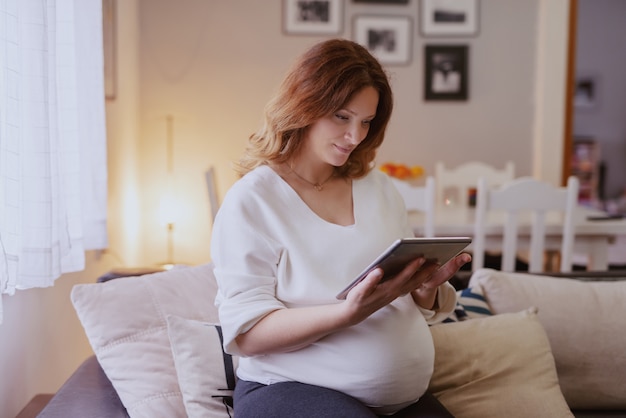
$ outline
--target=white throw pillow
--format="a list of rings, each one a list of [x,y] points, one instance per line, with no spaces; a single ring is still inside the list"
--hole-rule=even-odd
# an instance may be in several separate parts
[[[177,378],[173,356],[168,335],[167,320],[168,315],[214,323],[218,322],[217,310],[213,304],[217,288],[211,263],[199,266],[173,269],[169,271],[142,276],[115,279],[105,283],[84,284],[76,285],[72,290],[71,299],[88,338],[102,368],[112,383],[131,418],[152,418],[156,417],[187,418]]]
[[[236,381],[235,372],[238,362],[238,357],[223,353],[220,325],[182,318],[171,314],[167,319],[168,323],[168,332],[180,387],[186,411],[189,417],[232,417],[232,398],[234,386]]]
[[[560,390],[553,357],[546,334],[533,311],[524,311],[517,313],[496,315],[452,323],[441,324],[430,327],[435,347],[435,359],[434,372],[428,389],[455,417],[472,418],[484,418],[573,417]]]
[[[534,305],[539,309],[538,317],[547,333],[555,360],[561,388],[571,409],[622,409],[626,408],[626,295],[626,281],[598,282],[584,282],[579,280],[518,273],[509,273],[488,269],[483,269],[474,273],[468,285],[482,287],[486,299],[495,314],[518,311]]]

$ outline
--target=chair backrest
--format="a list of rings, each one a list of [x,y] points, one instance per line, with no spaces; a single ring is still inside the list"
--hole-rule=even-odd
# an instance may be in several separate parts
[[[513,180],[515,176],[515,170],[514,163],[510,161],[506,163],[503,169],[499,169],[478,161],[472,161],[461,164],[455,168],[446,168],[443,162],[437,162],[435,168],[436,190],[436,205],[442,205],[451,204],[452,199],[458,205],[468,205],[468,193],[470,189],[475,189],[479,178],[483,176],[491,187],[498,186]]]
[[[544,264],[546,213],[556,211],[562,214],[562,230],[560,271],[565,272],[571,271],[574,239],[575,219],[574,215],[577,205],[579,182],[575,176],[570,176],[566,187],[557,187],[545,182],[528,177],[518,178],[498,188],[490,188],[484,178],[479,179],[477,190],[476,217],[473,244],[473,271],[483,267],[486,247],[486,228],[492,225],[487,222],[488,212],[503,211],[507,214],[503,219],[504,227],[502,250],[502,271],[513,271],[517,251],[518,233],[518,221],[520,215],[530,215],[531,222],[529,256],[529,272],[545,272]]]
[[[212,222],[214,221],[220,206],[216,188],[215,175],[215,170],[212,165],[208,170],[205,171],[205,178],[207,186],[210,205],[211,214],[211,218]]]
[[[424,212],[424,237],[434,237],[435,209],[435,180],[433,176],[428,176],[423,187],[417,186],[413,186],[407,182],[393,178],[392,181],[396,188],[403,198],[407,211],[419,211]]]

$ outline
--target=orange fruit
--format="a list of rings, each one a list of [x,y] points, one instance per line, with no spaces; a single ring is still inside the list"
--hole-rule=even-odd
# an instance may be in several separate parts
[[[402,179],[406,179],[410,177],[411,175],[411,171],[407,166],[403,164],[399,164],[396,168],[395,175],[397,178]]]
[[[411,171],[411,175],[413,178],[417,178],[423,176],[425,171],[423,167],[418,165],[414,165],[416,166],[412,166],[410,170]]]

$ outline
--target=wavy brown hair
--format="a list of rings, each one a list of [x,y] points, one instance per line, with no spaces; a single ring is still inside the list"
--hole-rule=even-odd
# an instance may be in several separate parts
[[[353,151],[344,165],[337,168],[337,174],[344,177],[357,178],[364,176],[371,170],[376,151],[383,141],[386,128],[392,113],[393,99],[387,75],[378,61],[361,45],[345,39],[332,39],[315,45],[294,62],[281,84],[277,94],[265,107],[265,125],[258,131],[250,136],[248,144],[236,170],[242,175],[261,165],[272,163],[279,164],[288,160],[301,149],[307,129],[318,120],[332,114],[346,105],[357,92],[370,85],[380,94],[375,117],[371,122],[367,136]]]

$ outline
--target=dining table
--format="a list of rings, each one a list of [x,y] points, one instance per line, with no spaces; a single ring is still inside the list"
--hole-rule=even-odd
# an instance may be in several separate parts
[[[609,247],[621,236],[626,236],[626,217],[609,215],[599,210],[585,206],[579,205],[574,214],[575,219],[574,258],[587,260],[586,270],[590,271],[598,271],[609,270]],[[435,236],[474,236],[474,225],[476,214],[475,208],[468,206],[454,206],[443,205],[435,207],[434,226]],[[505,213],[492,211],[488,214],[485,234],[486,250],[497,253],[501,252],[505,218]],[[545,242],[545,251],[558,251],[561,247],[563,220],[564,215],[560,213],[547,213],[545,220],[546,237]],[[518,251],[522,252],[528,249],[530,241],[530,235],[532,219],[530,215],[525,216],[521,214],[518,221]],[[424,236],[424,212],[409,211],[408,215],[410,223],[416,236]],[[470,245],[467,251],[472,251]]]

